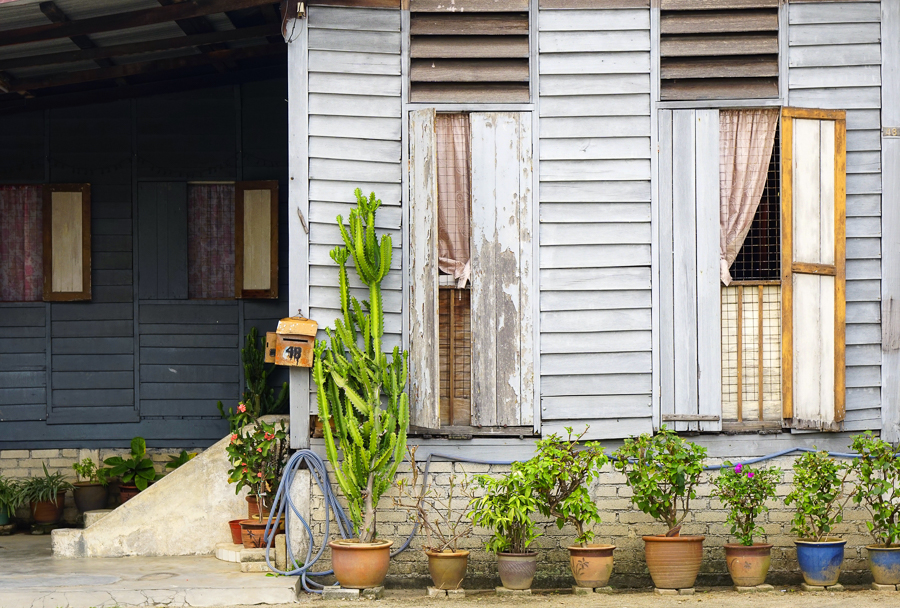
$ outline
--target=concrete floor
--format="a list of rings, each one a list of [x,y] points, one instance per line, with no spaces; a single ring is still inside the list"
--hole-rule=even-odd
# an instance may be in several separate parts
[[[37,536],[18,534],[0,537],[0,608],[97,608],[143,606],[224,606],[292,603],[296,601],[296,577],[269,576],[259,573],[241,573],[239,564],[221,561],[210,556],[144,558],[140,557],[55,559],[51,554],[49,535]]]

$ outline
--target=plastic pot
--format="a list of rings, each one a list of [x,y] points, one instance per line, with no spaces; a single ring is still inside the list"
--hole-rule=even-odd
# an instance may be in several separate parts
[[[725,544],[726,563],[734,585],[740,587],[754,587],[764,584],[771,562],[771,549],[773,545],[764,543],[754,543],[751,547],[739,544]]]
[[[661,589],[685,589],[693,587],[702,562],[704,536],[679,536],[667,537],[663,535],[656,536],[644,536],[645,546],[645,557],[651,577],[655,586]]]
[[[821,541],[805,540],[795,540],[797,551],[797,557],[800,569],[805,582],[811,586],[831,586],[837,584],[844,558],[844,546],[847,541],[834,538],[827,538]]]
[[[524,590],[530,588],[536,571],[537,552],[527,552],[525,553],[498,553],[498,572],[503,588],[515,590]]]
[[[435,588],[445,590],[452,590],[459,589],[466,574],[469,552],[464,550],[443,552],[427,550],[425,552],[428,557],[429,569]]]
[[[607,586],[610,577],[613,569],[613,551],[617,548],[613,545],[590,545],[586,547],[578,546],[569,546],[571,571],[578,587],[596,588]]]
[[[900,546],[894,546],[889,548],[882,545],[871,545],[866,547],[868,551],[868,558],[869,566],[876,584],[885,585],[896,585],[900,584]]]
[[[342,587],[354,589],[362,589],[382,586],[390,564],[390,549],[393,541],[380,541],[372,543],[362,543],[354,539],[345,539],[327,543],[332,550],[332,567],[334,571],[334,576]]]

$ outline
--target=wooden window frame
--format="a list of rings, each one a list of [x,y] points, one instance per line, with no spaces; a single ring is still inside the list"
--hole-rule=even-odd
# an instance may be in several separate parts
[[[235,251],[235,299],[278,299],[278,212],[279,208],[278,191],[278,183],[275,179],[265,181],[243,181],[235,182],[235,215],[234,219]],[[247,289],[243,287],[244,275],[244,193],[249,190],[270,190],[270,289]]]
[[[77,301],[91,300],[91,207],[90,184],[82,183],[66,183],[62,184],[45,184],[43,188],[43,258],[44,280],[43,299],[50,302]],[[78,291],[53,291],[52,285],[53,273],[52,200],[54,192],[80,192],[82,196],[82,289]]]

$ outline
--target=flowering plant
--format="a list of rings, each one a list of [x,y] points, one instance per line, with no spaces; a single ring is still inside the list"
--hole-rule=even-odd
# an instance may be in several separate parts
[[[229,472],[229,483],[236,483],[236,494],[246,487],[256,496],[261,509],[270,508],[287,459],[288,444],[286,429],[284,421],[270,424],[260,418],[251,426],[233,430],[226,450],[233,468]]]
[[[732,525],[731,532],[743,546],[753,546],[753,534],[764,534],[763,529],[755,523],[757,516],[769,510],[764,501],[775,498],[775,486],[782,473],[778,467],[763,469],[753,469],[739,463],[734,465],[726,460],[725,466],[713,482],[715,486],[712,495],[720,498],[730,509],[727,520]]]

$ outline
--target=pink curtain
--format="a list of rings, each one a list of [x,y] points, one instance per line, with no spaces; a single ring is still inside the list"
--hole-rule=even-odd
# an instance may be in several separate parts
[[[233,298],[235,293],[234,276],[235,257],[234,244],[234,209],[235,188],[233,184],[191,184],[188,193],[188,270],[189,274],[188,293],[190,299]]]
[[[471,172],[470,135],[470,126],[468,114],[436,114],[435,129],[437,156],[438,216],[438,263],[440,272],[453,276],[460,288],[465,287],[470,275],[470,176]]]
[[[765,185],[780,111],[774,110],[720,110],[720,277],[723,284],[729,285],[731,281],[730,267],[739,253],[756,213]]]
[[[23,186],[0,186],[0,301],[41,301],[43,294],[43,270],[42,187],[29,185]]]

